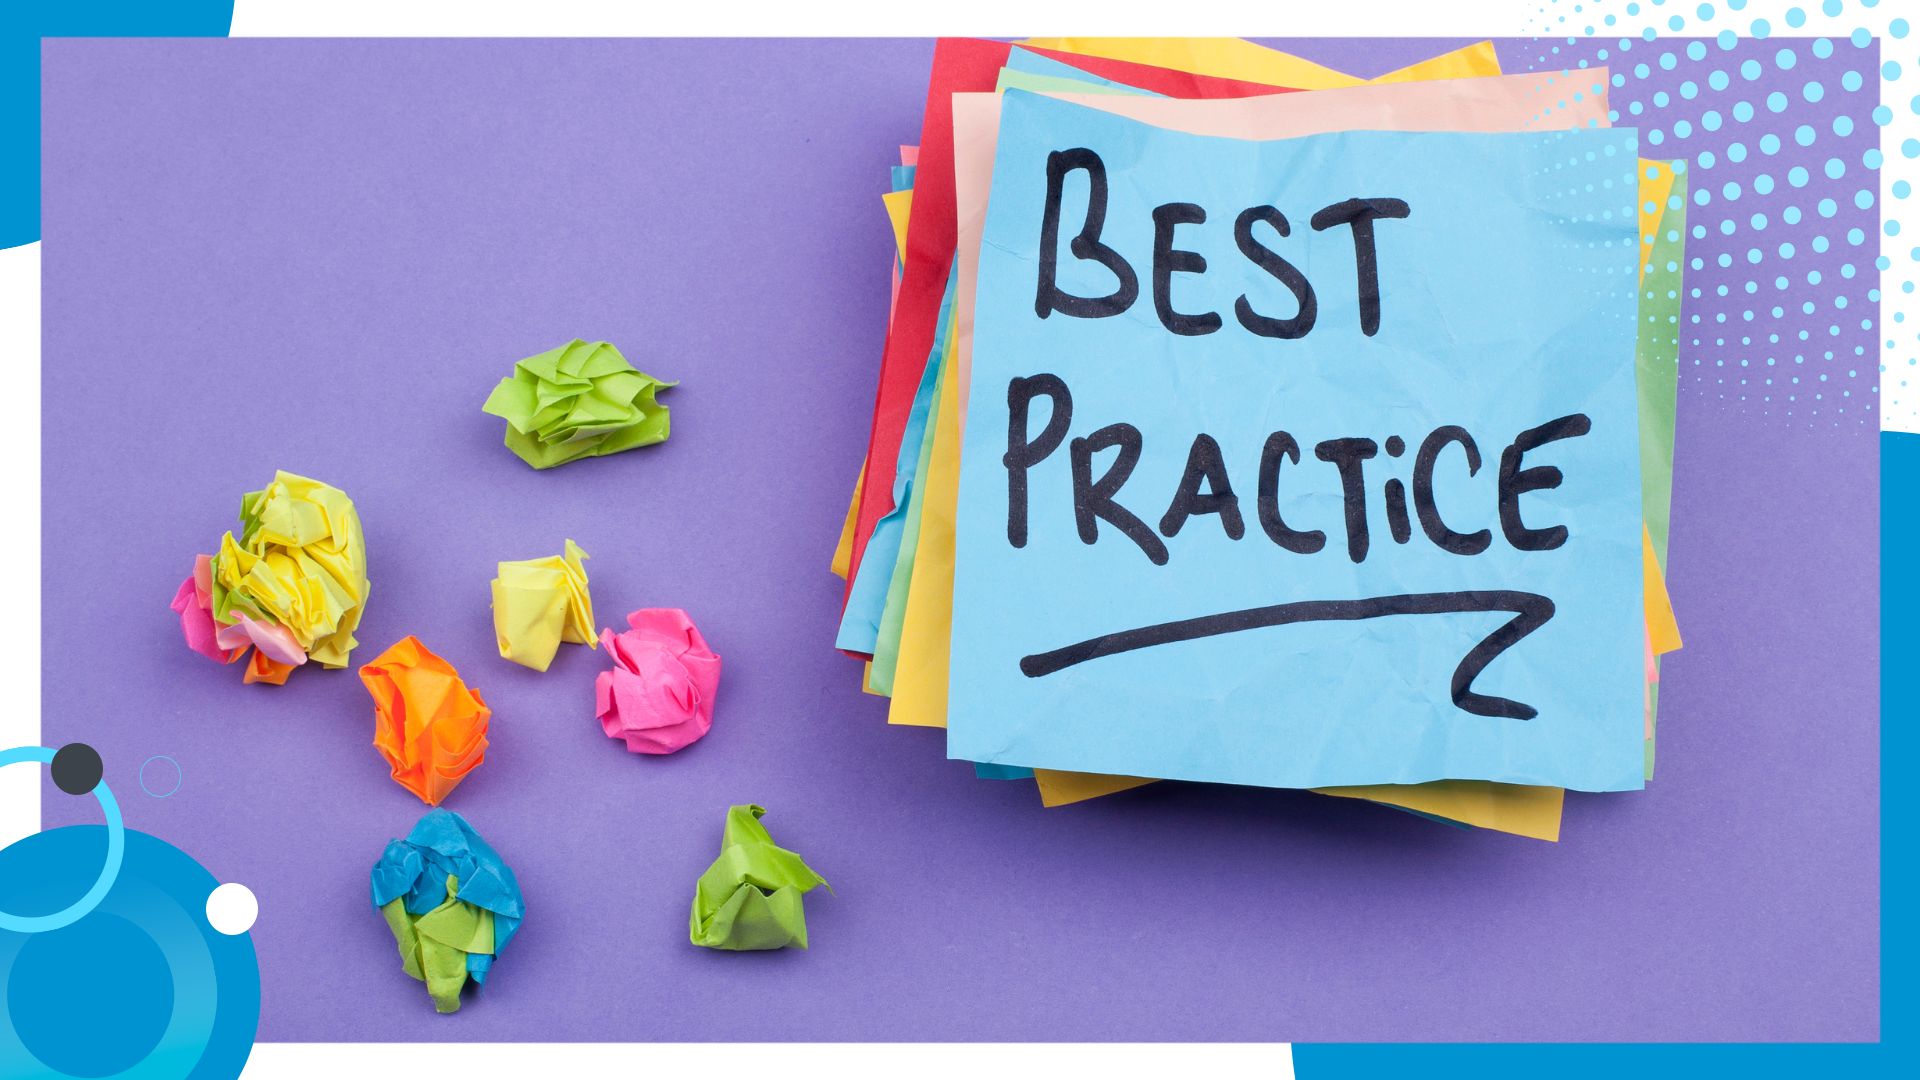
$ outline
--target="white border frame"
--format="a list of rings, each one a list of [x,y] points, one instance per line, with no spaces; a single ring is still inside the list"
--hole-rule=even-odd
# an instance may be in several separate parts
[[[764,37],[1102,34],[1369,36],[1391,26],[1393,36],[1480,37],[1583,36],[1584,27],[1565,24],[1576,0],[1360,0],[1341,3],[1203,0],[1160,6],[1114,4],[1111,0],[977,0],[947,5],[854,3],[829,9],[763,0],[737,0],[720,8],[597,0],[236,0],[232,36],[476,37],[737,36],[742,27]],[[730,1071],[870,1075],[911,1068],[917,1076],[973,1078],[989,1070],[1019,1075],[1100,1073],[1109,1078],[1177,1075],[1211,1067],[1255,1077],[1293,1077],[1291,1053],[1286,1045],[1123,1046],[934,1044],[854,1045],[732,1045],[725,1049]],[[632,1075],[636,1067],[672,1070],[709,1066],[717,1047],[687,1044],[262,1044],[244,1073],[248,1078],[335,1077],[356,1069],[377,1076],[433,1068],[476,1078],[551,1073],[569,1076]],[[12,597],[0,625],[0,680],[17,689],[0,722],[0,746],[39,743],[40,681],[40,419],[37,407],[0,432],[0,504],[14,508],[14,524],[0,533],[0,564],[31,584]],[[39,401],[40,244],[0,251],[0,352],[16,360],[16,388],[26,401]],[[1884,26],[1897,1],[1863,12],[1856,0],[1836,19],[1821,14],[1817,0],[1798,0],[1809,16],[1806,26],[1789,29],[1780,19],[1785,0],[1754,0],[1742,14],[1727,12],[1711,28],[1741,28],[1764,13],[1780,35],[1845,34],[1865,19]],[[38,768],[0,769],[0,847],[40,829]],[[1625,0],[1585,0],[1584,18],[1616,17],[1606,36],[1627,36],[1694,5],[1642,3],[1639,17],[1625,16]],[[1882,129],[1882,207],[1893,181],[1916,171],[1897,149],[1917,126],[1895,98],[1896,123]],[[1898,240],[1882,239],[1897,270],[1882,276],[1882,331],[1904,309],[1903,332],[1911,337],[1920,317],[1914,298],[1884,286],[1913,274],[1897,257]],[[1884,390],[1879,405],[1884,428],[1920,432],[1920,393],[1898,413]]]

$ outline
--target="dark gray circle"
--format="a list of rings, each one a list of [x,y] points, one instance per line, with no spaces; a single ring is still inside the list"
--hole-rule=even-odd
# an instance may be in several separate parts
[[[80,795],[91,792],[100,783],[103,773],[103,763],[98,753],[85,743],[71,743],[63,746],[56,752],[50,766],[52,778],[58,788],[67,794]]]

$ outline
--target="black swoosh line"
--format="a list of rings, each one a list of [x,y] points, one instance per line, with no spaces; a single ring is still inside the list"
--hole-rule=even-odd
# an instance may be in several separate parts
[[[1090,660],[1154,646],[1275,626],[1318,621],[1351,621],[1400,615],[1447,614],[1501,611],[1513,612],[1516,616],[1489,634],[1464,656],[1452,675],[1451,694],[1456,707],[1475,715],[1525,720],[1535,718],[1538,710],[1525,703],[1472,691],[1472,682],[1496,657],[1550,620],[1557,610],[1550,597],[1505,589],[1391,595],[1354,600],[1299,601],[1244,609],[1113,632],[1021,659],[1019,667],[1026,676],[1037,679]]]

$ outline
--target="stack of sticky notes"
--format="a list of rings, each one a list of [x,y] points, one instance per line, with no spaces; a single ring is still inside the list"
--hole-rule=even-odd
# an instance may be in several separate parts
[[[1503,76],[1491,44],[1474,45],[1368,81],[1237,39],[1048,39],[1017,43],[943,39],[936,48],[920,144],[903,148],[881,202],[893,226],[896,268],[870,442],[832,567],[847,583],[836,647],[863,660],[864,689],[890,698],[890,723],[946,729],[947,753],[987,779],[1033,781],[1050,807],[1170,779],[1300,789],[1383,804],[1457,825],[1558,839],[1564,790],[1624,792],[1651,778],[1659,657],[1681,645],[1664,584],[1671,487],[1685,167],[1641,159],[1635,130],[1613,126],[1604,68]]]

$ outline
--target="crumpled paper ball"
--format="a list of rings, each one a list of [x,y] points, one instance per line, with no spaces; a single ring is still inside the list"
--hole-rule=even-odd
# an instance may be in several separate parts
[[[357,513],[346,493],[321,482],[279,470],[268,487],[243,496],[241,538],[226,532],[215,555],[197,555],[194,570],[178,589],[170,607],[180,615],[184,638],[195,652],[232,664],[253,650],[243,681],[282,684],[290,672],[310,659],[327,668],[346,667],[370,587],[366,577],[364,534]]]
[[[505,445],[535,469],[547,469],[587,456],[602,456],[665,441],[670,431],[668,407],[657,402],[657,391],[677,385],[636,370],[611,343],[575,341],[517,362],[514,373],[496,385],[482,409],[507,421]]]
[[[690,917],[690,940],[697,946],[734,951],[772,950],[791,946],[806,950],[808,943],[803,904],[803,894],[827,883],[794,852],[775,846],[759,819],[766,811],[758,805],[733,805],[727,812],[721,854],[699,878]]]
[[[407,974],[425,983],[438,1013],[458,1011],[461,991],[468,981],[482,986],[493,964],[524,918],[524,902],[514,875],[494,849],[457,813],[433,808],[422,817],[405,840],[391,840],[371,872],[372,904],[382,912],[393,934]]]
[[[598,647],[593,634],[592,604],[583,562],[589,556],[568,538],[562,555],[538,559],[498,563],[496,577],[492,583],[492,609],[498,649],[502,658],[542,672],[547,671],[562,641]]]
[[[410,634],[360,669],[360,677],[376,703],[374,743],[390,765],[392,779],[430,805],[437,805],[484,759],[490,710],[477,690],[469,689],[449,663],[431,651]]]
[[[722,664],[685,612],[679,609],[641,609],[628,615],[629,630],[618,633],[603,628],[600,638],[614,667],[599,674],[595,683],[597,715],[607,736],[624,740],[630,753],[668,754],[701,739],[711,729],[713,704]]]
[[[243,675],[243,683],[264,682],[281,685],[294,668],[305,661],[305,654],[282,626],[255,622],[239,612],[237,624],[221,624],[213,617],[211,595],[212,555],[197,555],[194,570],[178,589],[170,606],[180,617],[183,634],[189,647],[204,656],[227,663],[234,663],[246,655],[257,640],[262,646],[251,658]]]

